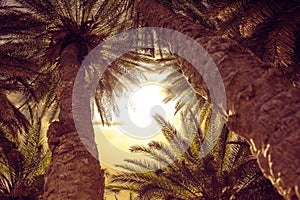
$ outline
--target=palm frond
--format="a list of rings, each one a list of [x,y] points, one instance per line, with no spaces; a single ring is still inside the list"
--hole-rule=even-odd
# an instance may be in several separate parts
[[[0,112],[3,113],[0,118],[0,122],[1,128],[2,129],[6,130],[6,134],[10,133],[10,135],[15,139],[13,140],[17,140],[17,134],[24,131],[28,130],[29,123],[27,119],[24,115],[24,114],[19,111],[15,106],[8,98],[4,91],[0,89],[0,102],[1,100],[0,108]]]
[[[30,109],[32,113],[25,117],[28,124],[26,129],[22,129],[14,134],[17,139],[10,137],[11,133],[5,127],[2,123],[0,126],[0,163],[1,167],[0,174],[1,189],[0,190],[1,195],[5,194],[15,198],[23,196],[25,198],[36,198],[42,195],[43,191],[43,176],[45,168],[49,163],[50,159],[50,152],[46,144],[45,137],[45,130],[42,130],[42,121],[45,117],[43,109],[49,109],[42,106],[38,107],[35,105]]]
[[[216,126],[220,126],[220,116],[212,115],[211,108],[208,103],[206,106],[206,114],[201,114],[205,119],[196,118],[191,111],[181,113],[184,119],[182,124],[183,128],[178,131],[169,123],[157,115],[156,119],[161,126],[166,126],[171,135],[165,134],[164,136],[169,138],[167,144],[151,141],[148,146],[136,145],[131,148],[133,153],[144,153],[152,159],[138,160],[124,160],[128,164],[119,166],[124,169],[130,169],[130,172],[124,172],[116,174],[112,178],[113,183],[107,188],[110,190],[128,190],[137,193],[136,199],[162,199],[166,198],[175,199],[212,198],[235,197],[246,193],[250,196],[252,191],[259,191],[264,183],[266,188],[273,188],[269,182],[260,182],[266,180],[259,169],[256,161],[250,152],[249,145],[244,145],[245,141],[222,125],[223,130],[220,136],[217,135],[218,129]],[[201,130],[199,121],[209,121],[208,125]],[[205,155],[200,154],[203,148],[211,148]],[[280,196],[273,190],[270,196],[280,198]],[[190,139],[187,135],[194,135]],[[188,148],[182,151],[185,145]],[[151,170],[151,165],[156,168]],[[257,195],[257,199],[263,196]],[[206,138],[210,136],[213,138]],[[177,153],[182,152],[182,154]]]
[[[205,1],[173,0],[174,1],[164,0],[160,0],[175,12],[179,13],[188,17],[196,23],[200,23],[210,29],[216,35],[233,39],[240,43],[243,46],[250,49],[259,57],[263,60],[274,64],[274,66],[279,68],[296,87],[299,82],[299,74],[298,49],[295,47],[299,37],[298,33],[299,31],[299,2],[294,0],[286,2],[280,1],[268,1],[256,0],[258,1],[244,0],[233,1],[227,0],[217,1],[211,0]]]

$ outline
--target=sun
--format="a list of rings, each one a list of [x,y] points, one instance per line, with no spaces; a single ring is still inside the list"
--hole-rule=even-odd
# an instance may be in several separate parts
[[[178,116],[174,116],[175,110],[175,102],[164,103],[164,99],[166,96],[166,88],[156,82],[150,82],[135,86],[129,90],[116,102],[119,109],[119,115],[115,115],[113,118],[113,126],[108,127],[104,127],[94,124],[96,142],[99,147],[98,149],[101,156],[100,160],[106,167],[114,169],[116,164],[123,163],[124,159],[131,158],[131,155],[138,159],[139,155],[133,154],[129,150],[132,145],[145,145],[151,141],[166,141],[161,131],[161,126],[155,121],[153,116],[157,114],[163,117],[167,121],[173,123],[180,121]],[[143,158],[142,154],[139,158]]]
[[[161,116],[166,119],[166,120],[174,115],[174,105],[171,103],[164,103],[165,93],[163,92],[165,88],[157,84],[152,83],[136,87],[121,99],[118,102],[118,106],[121,114],[114,119],[123,125],[119,127],[120,131],[129,136],[138,138],[142,139],[153,138],[159,132],[161,128],[159,124],[154,120],[154,116],[157,115]]]
[[[163,103],[164,96],[163,94],[163,90],[164,88],[158,85],[150,84],[152,85],[146,85],[139,88],[130,95],[128,108],[129,116],[133,122],[137,125],[141,127],[145,127],[150,125],[153,120],[153,116],[154,114],[165,115],[166,112],[171,112],[175,109],[169,104],[167,104]]]

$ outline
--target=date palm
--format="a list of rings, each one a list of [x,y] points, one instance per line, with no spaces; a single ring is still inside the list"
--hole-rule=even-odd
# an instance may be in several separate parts
[[[1,71],[12,71],[13,76],[19,80],[26,79],[23,83],[30,86],[33,100],[42,100],[46,94],[47,98],[56,103],[60,109],[57,121],[52,122],[47,133],[49,146],[52,153],[52,160],[45,173],[44,199],[103,199],[103,175],[97,157],[97,151],[92,130],[87,130],[86,136],[88,145],[92,150],[93,156],[87,150],[76,132],[72,114],[72,90],[75,77],[83,59],[93,48],[107,37],[134,26],[133,19],[133,1],[90,0],[71,1],[63,0],[37,0],[33,1],[23,0],[15,0],[16,4],[2,4],[0,10],[0,41]],[[134,60],[128,59],[120,61],[116,60],[103,76],[97,89],[96,103],[104,124],[110,118],[109,114],[113,106],[102,105],[103,99],[109,100],[111,104],[115,95],[114,87],[121,77],[126,74],[134,65]],[[138,80],[133,76],[123,76],[133,82]],[[91,109],[85,109],[82,113],[91,116]]]
[[[189,18],[179,13],[175,13],[164,5],[153,0],[146,1],[142,0],[137,7],[143,18],[149,26],[163,27],[179,31],[186,34],[194,39],[206,49],[216,64],[223,79],[227,95],[227,125],[229,129],[244,137],[251,142],[252,150],[265,176],[268,177],[282,195],[286,198],[299,198],[299,188],[300,180],[297,175],[299,170],[300,161],[299,157],[295,152],[299,152],[299,139],[300,113],[298,112],[300,104],[299,88],[295,87],[271,64],[263,61],[256,56],[249,50],[244,48],[232,39],[217,36],[208,27],[201,24],[191,22]],[[205,84],[195,69],[184,60],[180,58],[177,58],[183,73],[196,93],[209,97],[208,92],[205,88]],[[177,45],[172,48],[179,48],[183,45],[179,41]],[[168,38],[172,39],[172,35],[168,35]]]

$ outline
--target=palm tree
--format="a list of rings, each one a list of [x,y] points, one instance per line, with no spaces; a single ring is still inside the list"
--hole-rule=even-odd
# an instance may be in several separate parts
[[[34,101],[43,99],[45,94],[49,96],[45,99],[51,99],[50,103],[56,102],[60,110],[57,120],[50,124],[47,134],[49,147],[52,153],[52,159],[45,173],[45,186],[44,199],[103,199],[103,174],[99,164],[96,147],[92,130],[87,130],[86,137],[88,143],[92,150],[92,154],[86,149],[78,135],[73,121],[72,110],[72,93],[75,77],[83,59],[93,48],[107,37],[134,26],[133,20],[134,14],[132,0],[124,1],[96,0],[88,1],[84,0],[78,1],[36,0],[32,1],[22,0],[16,0],[16,5],[2,4],[0,10],[0,40],[1,69],[9,71],[18,79],[26,79],[23,83],[32,87],[31,91]],[[116,60],[103,76],[99,83],[96,94],[96,102],[104,124],[110,118],[109,113],[114,108],[103,104],[104,98],[112,104],[115,94],[114,87],[121,77],[129,79],[134,83],[138,80],[133,76],[125,76],[131,68],[135,66],[136,60],[127,57],[126,61]],[[86,109],[83,114],[91,117],[91,109]]]
[[[148,26],[163,27],[179,31],[186,34],[194,39],[206,49],[216,64],[223,79],[227,95],[227,125],[229,129],[242,136],[251,142],[251,147],[265,176],[269,178],[279,191],[286,198],[294,198],[298,195],[299,199],[299,189],[300,183],[297,177],[298,166],[300,165],[300,160],[298,156],[295,152],[299,151],[298,144],[299,140],[300,120],[299,109],[300,103],[299,89],[295,87],[272,65],[263,61],[253,54],[250,50],[246,49],[231,39],[219,37],[208,28],[199,23],[193,23],[185,16],[174,12],[164,5],[153,0],[141,0],[137,7]],[[205,89],[203,81],[194,68],[181,58],[177,58],[184,76],[188,79],[191,86],[198,94],[204,94],[208,99],[208,91]],[[183,45],[180,42],[172,48],[179,48]],[[172,35],[168,35],[168,38],[172,39]]]
[[[31,109],[32,113],[31,120],[27,121],[28,125],[26,130],[15,128],[15,135],[12,135],[11,129],[7,129],[2,123],[0,129],[0,149],[1,147],[0,156],[0,195],[1,199],[7,200],[20,199],[18,200],[27,199],[43,199],[44,174],[46,166],[47,166],[51,158],[50,150],[46,144],[45,135],[45,131],[43,129],[45,121],[44,110],[47,107],[41,108],[36,107]]]
[[[127,164],[119,166],[130,172],[125,172],[113,175],[111,180],[112,184],[106,187],[112,191],[129,190],[137,193],[136,199],[180,199],[184,200],[197,199],[243,199],[249,197],[256,199],[282,199],[269,180],[264,177],[257,164],[256,160],[250,151],[248,143],[243,139],[224,127],[221,136],[211,152],[204,157],[199,157],[204,138],[208,130],[207,124],[203,127],[204,131],[201,131],[198,122],[192,114],[182,113],[182,130],[178,131],[169,123],[159,117],[155,117],[163,127],[162,132],[169,143],[178,140],[170,147],[160,142],[152,141],[146,146],[142,146],[136,145],[131,147],[131,151],[149,155],[150,159],[144,160],[136,160],[130,159],[126,160]],[[181,146],[189,142],[188,139],[192,132],[196,132],[195,136],[186,152],[176,160],[172,159],[177,157],[176,152],[180,151]],[[148,172],[138,172],[145,169],[153,169]],[[208,103],[202,110],[209,110]],[[211,123],[217,122],[217,117]],[[212,143],[207,143],[207,145],[215,145]],[[214,137],[218,137],[214,132]]]

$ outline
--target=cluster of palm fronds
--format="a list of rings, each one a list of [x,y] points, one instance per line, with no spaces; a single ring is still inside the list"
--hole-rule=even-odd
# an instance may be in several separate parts
[[[17,45],[7,37],[1,37],[0,54],[1,65],[0,80],[0,172],[0,199],[6,200],[13,199],[42,199],[44,180],[43,176],[45,168],[50,161],[51,155],[46,142],[46,131],[47,123],[51,122],[55,116],[58,107],[54,88],[57,77],[50,67],[47,71],[45,66],[38,69],[38,66],[31,57],[34,52],[29,48],[34,48],[33,44],[25,42],[23,45]],[[16,31],[10,37],[20,34],[26,37],[26,30],[21,26],[17,30],[13,23],[10,24],[0,23],[6,27],[0,30],[0,36],[4,35],[12,30]],[[19,13],[20,17],[20,25],[25,25],[26,17]],[[5,14],[12,15],[11,10],[7,9]],[[11,20],[0,15],[2,20]],[[1,11],[7,7],[2,5]],[[33,21],[33,26],[37,25]]]
[[[0,131],[0,198],[4,200],[17,199],[42,199],[44,180],[44,172],[45,168],[50,161],[51,155],[48,147],[46,141],[45,131],[47,122],[51,116],[47,114],[47,120],[45,114],[45,107],[36,107],[31,108],[26,117],[24,116],[15,119],[16,121],[23,122],[21,128],[20,126],[10,127],[8,130],[6,125],[11,123],[1,120]],[[15,106],[14,110],[18,110]]]
[[[61,54],[65,47],[72,43],[80,45],[78,59],[80,63],[89,52],[106,38],[113,35],[136,26],[133,20],[134,16],[134,1],[83,1],[75,3],[71,3],[68,1],[40,1],[40,0],[29,2],[25,0],[16,0],[17,5],[12,5],[1,1],[0,14],[0,64],[1,70],[0,74],[1,78],[11,76],[14,81],[18,83],[19,90],[26,90],[30,97],[43,98],[47,95],[52,98],[53,101],[57,101],[55,87],[56,89],[60,86],[61,76]],[[105,72],[99,82],[96,94],[96,103],[104,124],[112,119],[110,113],[114,110],[116,110],[114,100],[127,87],[122,81],[130,81],[136,83],[137,81],[136,77],[141,76],[142,72],[138,72],[137,68],[142,59],[138,54],[132,53],[128,53],[121,58],[117,58]],[[41,99],[34,99],[38,101]],[[109,56],[115,56],[111,54]]]
[[[143,153],[149,156],[149,159],[143,160],[129,159],[124,161],[128,164],[117,166],[128,172],[122,172],[111,176],[111,183],[106,187],[115,192],[126,190],[136,192],[136,199],[212,199],[244,199],[250,197],[256,199],[281,199],[281,196],[275,190],[270,182],[264,177],[257,164],[256,160],[251,154],[248,143],[243,139],[224,127],[219,138],[217,132],[211,131],[210,124],[217,126],[219,120],[217,116],[212,118],[211,114],[205,119],[211,121],[208,123],[202,123],[206,120],[197,120],[191,112],[183,112],[182,117],[182,126],[181,130],[177,130],[168,122],[157,116],[156,119],[162,126],[162,133],[168,142],[164,143],[156,141],[152,141],[146,146],[135,145],[129,149],[133,152]],[[203,109],[210,110],[208,103]],[[210,140],[212,138],[218,138],[216,141]],[[208,153],[205,149],[211,149]]]
[[[300,84],[300,52],[299,48],[300,44],[300,28],[300,3],[296,0],[285,1],[277,0],[272,1],[256,0],[240,0],[236,1],[224,0],[219,1],[211,0],[204,1],[188,0],[158,0],[173,10],[190,18],[193,22],[201,24],[208,28],[216,35],[233,39],[237,41],[243,46],[251,50],[264,61],[271,63],[280,69],[295,86]]]

